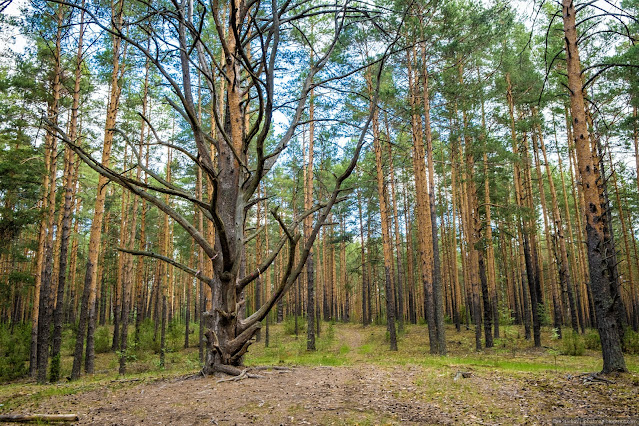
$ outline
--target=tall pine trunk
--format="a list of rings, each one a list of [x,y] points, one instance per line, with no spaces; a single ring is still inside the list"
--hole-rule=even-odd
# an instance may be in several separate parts
[[[54,316],[54,322],[51,371],[50,382],[56,382],[60,375],[60,352],[62,341],[62,332],[64,304],[64,295],[66,286],[68,253],[75,183],[74,175],[76,155],[69,147],[65,147],[64,161],[65,165],[64,178],[64,198],[60,236],[60,247],[58,265],[58,282],[57,295]],[[74,74],[74,85],[71,112],[71,119],[69,125],[69,136],[72,141],[76,142],[78,138],[78,124],[80,93],[80,86],[82,74],[84,23],[84,11],[81,11],[78,38],[78,44]]]
[[[98,261],[108,179],[105,175],[100,175],[98,180],[97,193],[94,209],[94,215],[90,232],[88,257],[86,267],[78,330],[76,340],[71,377],[72,381],[80,376],[85,337],[87,339],[86,356],[87,361],[85,368],[87,373],[92,374],[94,370],[94,352],[92,332],[95,328],[96,318],[97,261]],[[109,168],[111,152],[115,124],[118,112],[121,89],[121,80],[124,68],[120,66],[121,44],[121,38],[113,36],[113,67],[111,76],[109,101],[107,110],[102,155],[102,165]],[[117,28],[121,28],[123,20],[123,0],[118,0],[113,9],[113,17],[112,21]]]
[[[590,276],[590,283],[597,320],[597,326],[602,344],[603,368],[604,373],[627,371],[621,345],[620,333],[622,325],[618,323],[615,300],[619,292],[610,261],[609,243],[606,239],[606,233],[610,231],[605,210],[606,206],[603,193],[605,183],[593,160],[595,153],[591,150],[590,137],[587,126],[583,94],[582,72],[577,41],[576,11],[572,0],[562,0],[563,23],[567,54],[566,58],[574,143],[576,148],[577,162],[586,206],[585,211],[586,238]]]

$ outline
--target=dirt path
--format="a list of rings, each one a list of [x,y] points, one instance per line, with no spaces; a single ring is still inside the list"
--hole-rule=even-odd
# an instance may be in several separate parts
[[[259,371],[265,378],[219,383],[215,377],[180,378],[151,382],[123,382],[123,388],[115,390],[95,390],[70,396],[56,396],[29,407],[22,407],[25,412],[79,413],[81,424],[121,425],[156,424],[189,425],[193,424],[244,425],[417,424],[552,424],[555,419],[577,418],[627,421],[620,424],[639,424],[639,400],[636,386],[631,383],[585,383],[578,377],[562,377],[526,379],[503,376],[497,373],[476,372],[468,378],[456,380],[448,374],[430,370],[417,366],[384,367],[364,364],[350,367],[302,367],[287,371]]]
[[[181,378],[162,382],[144,383],[116,391],[91,391],[83,394],[54,398],[32,409],[50,411],[54,406],[58,412],[77,412],[80,416],[80,424],[112,424],[125,425],[148,424],[209,424],[230,425],[239,424],[360,424],[369,422],[373,424],[406,423],[451,423],[453,419],[443,414],[437,406],[424,402],[407,400],[397,395],[389,381],[393,375],[389,372],[372,366],[358,367],[329,367],[299,368],[289,371],[260,371],[266,378],[217,383],[218,378]]]
[[[331,350],[339,352],[341,345],[348,347],[349,366],[325,367],[294,367],[289,371],[273,370],[255,371],[264,378],[220,383],[216,377],[177,377],[159,380],[136,379],[105,381],[106,388],[97,389],[90,383],[72,395],[28,397],[11,411],[25,413],[78,413],[82,424],[120,425],[158,424],[185,425],[235,425],[428,424],[552,424],[560,419],[572,419],[577,425],[576,419],[611,421],[621,424],[639,424],[639,376],[631,374],[607,382],[586,380],[583,376],[548,371],[531,373],[515,370],[506,371],[485,366],[455,365],[454,359],[433,365],[406,364],[370,358],[379,351],[379,344],[373,344],[372,330],[344,327],[336,330],[335,343]],[[454,379],[460,369],[470,373],[469,377]],[[64,391],[64,383],[55,386]]]

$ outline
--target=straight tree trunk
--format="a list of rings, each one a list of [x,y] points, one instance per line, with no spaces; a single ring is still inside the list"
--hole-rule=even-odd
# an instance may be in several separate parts
[[[55,130],[50,128],[44,142],[49,145],[48,153],[50,157],[48,163],[49,167],[47,171],[50,181],[46,195],[48,197],[46,221],[47,234],[44,243],[44,258],[39,300],[37,342],[37,379],[40,384],[46,383],[50,341],[50,331],[53,313],[54,296],[53,291],[54,287],[53,282],[54,230],[56,199],[57,151],[57,138],[54,134]],[[48,109],[49,120],[57,126],[59,105],[62,87],[61,78],[62,74],[61,61],[61,50],[63,26],[63,19],[65,11],[64,5],[58,5],[55,17],[57,28],[55,41],[53,79],[52,85],[53,93]]]
[[[413,48],[412,54],[408,50],[409,102],[412,110],[411,117],[411,123],[413,138],[413,165],[415,177],[417,228],[419,244],[419,262],[422,281],[424,289],[424,308],[428,326],[430,353],[435,354],[439,352],[435,309],[433,298],[433,243],[429,196],[427,191],[428,185],[425,160],[425,149],[424,145],[421,120],[417,113],[418,103],[416,94],[417,90],[412,71],[412,57],[416,56]]]
[[[134,340],[137,345],[140,341],[140,329],[141,323],[145,316],[144,296],[147,285],[144,275],[144,259],[139,259],[136,266],[136,275],[135,279],[136,287],[136,302],[135,329]],[[148,169],[149,161],[149,152],[148,147],[144,149],[146,138],[146,120],[140,119],[140,135],[138,153],[138,161],[142,161],[143,156],[145,167]],[[140,200],[141,206],[139,245],[140,250],[146,251],[146,221],[147,205],[144,200]],[[149,69],[150,65],[147,59],[145,66],[145,77],[143,85],[142,106],[142,113],[145,117],[149,111],[148,104]],[[148,182],[148,177],[145,171],[144,176],[144,182]]]
[[[618,323],[615,300],[618,294],[618,289],[609,259],[608,246],[605,235],[609,226],[604,209],[606,205],[603,195],[604,182],[593,160],[594,154],[590,147],[590,136],[587,127],[583,94],[582,72],[577,41],[576,14],[573,0],[562,0],[564,32],[567,52],[566,59],[574,141],[585,204],[586,239],[590,274],[590,283],[597,319],[597,326],[602,344],[603,366],[602,373],[621,372],[627,371],[621,347],[620,333],[622,325]]]
[[[629,307],[627,314],[628,314],[628,322],[636,332],[639,326],[639,315],[634,299],[636,296],[636,285],[634,281],[633,270],[630,255],[630,246],[628,238],[628,232],[626,222],[626,215],[622,206],[622,201],[620,195],[619,187],[617,179],[617,174],[614,169],[614,166],[610,150],[608,150],[608,158],[611,170],[611,179],[613,183],[615,191],[615,196],[619,213],[619,217],[621,224],[624,243],[624,253],[628,271],[628,281],[630,285],[628,298],[627,302]]]
[[[113,334],[111,350],[115,352],[119,350],[120,336],[120,325],[122,312],[123,294],[123,285],[125,270],[125,260],[126,254],[120,251],[118,258],[116,276],[116,283],[114,288],[113,307]],[[121,194],[120,225],[120,229],[118,243],[123,247],[128,247],[126,241],[126,236],[128,232],[129,210],[129,192],[123,190]],[[124,158],[124,169],[128,170],[128,145],[125,145]]]
[[[373,117],[373,136],[376,165],[376,173],[377,189],[380,207],[383,253],[384,263],[384,269],[386,305],[386,311],[387,329],[389,333],[391,351],[397,351],[397,341],[395,323],[395,309],[394,294],[392,286],[391,277],[392,252],[388,224],[388,210],[387,193],[384,182],[384,172],[382,164],[382,151],[379,130],[378,115],[376,112]]]
[[[370,313],[367,307],[367,298],[368,294],[367,292],[368,282],[367,278],[366,255],[364,240],[362,206],[361,189],[357,191],[358,203],[357,201],[359,216],[360,244],[361,254],[361,265],[362,285],[361,289],[362,303],[362,325],[367,326],[370,322]]]
[[[489,295],[491,302],[491,308],[493,316],[493,335],[495,339],[500,338],[499,321],[499,307],[497,289],[495,274],[495,259],[493,241],[490,190],[490,184],[488,162],[487,141],[487,131],[485,119],[485,111],[484,102],[482,98],[481,108],[482,118],[482,137],[484,141],[483,163],[484,167],[484,200],[486,215],[485,235],[486,245],[486,265]]]
[[[465,149],[465,162],[463,171],[462,192],[462,217],[465,223],[464,232],[468,254],[468,274],[467,291],[470,290],[470,301],[469,305],[472,309],[472,315],[475,328],[475,346],[477,352],[482,349],[481,337],[482,317],[481,315],[482,311],[480,304],[480,292],[484,293],[483,289],[486,284],[485,275],[485,269],[483,260],[477,247],[480,239],[480,228],[477,205],[477,194],[474,182],[474,162],[472,149],[469,145],[467,139]],[[489,343],[488,336],[492,339],[492,330],[485,335],[488,344]]]
[[[60,236],[60,248],[58,260],[58,282],[57,295],[54,316],[53,345],[52,345],[51,382],[58,382],[60,374],[60,352],[62,341],[62,332],[64,308],[64,296],[66,285],[68,253],[69,242],[75,183],[74,175],[75,167],[75,154],[69,147],[65,147],[64,161],[65,165],[64,180],[64,200]],[[84,11],[81,11],[78,38],[78,47],[76,57],[76,65],[74,73],[75,78],[71,111],[71,119],[69,125],[69,138],[75,142],[78,138],[78,123],[80,92],[80,86],[82,74],[84,23]]]
[[[255,249],[256,265],[260,265],[262,262],[262,238],[260,230],[262,223],[262,206],[261,202],[258,202],[256,208],[256,231],[258,234],[255,239]],[[261,273],[255,281],[255,286],[254,290],[255,294],[254,301],[254,312],[258,310],[262,303],[262,293],[263,289]],[[258,330],[255,335],[256,342],[261,342],[261,330]],[[258,186],[257,193],[258,200],[262,195],[261,190],[261,186]]]
[[[126,366],[128,342],[128,333],[129,317],[131,308],[133,280],[133,271],[134,265],[133,254],[122,252],[120,254],[123,258],[121,301],[121,329],[119,339],[120,360],[119,371],[120,376],[126,374]],[[131,208],[131,222],[127,223],[128,231],[124,235],[122,242],[124,246],[133,249],[135,245],[137,226],[138,209],[140,200],[132,194],[129,195],[133,198],[133,204]],[[137,154],[138,164],[136,171],[136,180],[140,182],[142,169],[139,164],[142,157],[143,143],[141,138]],[[139,249],[143,250],[144,240],[140,239]],[[187,326],[186,339],[188,339],[188,313],[187,316]],[[137,263],[143,263],[143,259],[139,258]],[[142,128],[142,136],[143,138],[144,128]],[[121,214],[125,215],[124,210]],[[189,308],[187,304],[187,313]]]
[[[577,229],[577,235],[573,232],[571,215],[568,200],[568,195],[563,168],[563,163],[561,155],[558,155],[558,162],[562,183],[562,189],[564,196],[564,215],[568,220],[568,228],[570,240],[575,248],[572,251],[573,264],[577,277],[575,289],[576,289],[576,305],[582,334],[585,332],[587,317],[588,296],[586,291],[581,291],[585,289],[585,283],[588,279],[587,271],[584,264],[583,247],[584,244],[574,244],[581,240],[583,234],[581,226],[581,215],[578,207],[579,203],[576,194],[575,185],[571,185],[571,194],[576,209]],[[573,145],[571,128],[567,108],[565,109],[566,119],[566,127],[568,135],[567,139],[568,147],[569,171],[571,180],[574,181],[573,174],[572,159],[570,146]],[[555,146],[558,153],[559,151],[558,142],[555,138]]]
[[[526,249],[526,237],[529,242],[529,254],[531,267],[532,274],[532,284],[529,284],[533,322],[533,335],[535,346],[537,347],[541,346],[541,319],[540,312],[543,308],[543,278],[541,271],[538,252],[537,235],[537,221],[531,217],[527,217],[524,221],[525,230],[524,235],[524,249]],[[529,149],[527,133],[523,133],[521,153],[523,178],[523,190],[524,198],[521,204],[526,207],[529,212],[535,212],[536,210],[533,200],[532,185],[531,161],[529,155]]]
[[[568,256],[564,231],[564,222],[561,217],[555,185],[547,155],[544,140],[538,126],[537,130],[539,137],[539,143],[544,160],[549,187],[551,193],[552,211],[552,216],[554,227],[556,244],[559,250],[559,257],[561,261],[558,264],[558,270],[561,287],[566,293],[571,321],[571,326],[576,334],[578,331],[578,318],[573,291],[572,278]],[[570,219],[566,218],[570,228]],[[567,205],[567,199],[565,201]]]
[[[307,291],[307,350],[312,351],[316,350],[315,339],[315,320],[316,316],[314,258],[314,250],[310,249],[306,263]],[[305,169],[305,187],[304,206],[306,211],[311,210],[313,203],[313,162],[314,140],[314,123],[313,119],[314,111],[313,92],[312,90],[310,96],[309,119],[309,132],[308,155],[307,163]],[[306,241],[309,238],[313,224],[312,216],[308,216],[304,221],[304,233]]]
[[[555,277],[560,277],[558,272],[555,274],[555,263],[553,260],[557,261],[559,256],[559,250],[553,242],[553,238],[551,238],[551,225],[549,225],[549,214],[547,206],[546,196],[539,152],[539,139],[543,140],[543,136],[536,125],[535,130],[532,134],[532,140],[536,177],[544,224],[544,235],[546,243],[547,263],[549,266],[549,277],[551,292],[553,311],[553,326],[557,333],[559,338],[562,338],[561,328],[563,315],[562,314],[562,306],[568,306],[567,302],[563,303],[558,294],[558,283]],[[539,251],[542,255],[541,263],[543,266],[543,252],[540,247]],[[551,180],[553,176],[548,176]],[[535,110],[532,114],[535,115]],[[561,263],[557,262],[558,266]]]
[[[161,331],[160,354],[160,368],[164,369],[165,367],[166,338],[167,310],[168,310],[167,303],[167,299],[166,295],[162,295],[161,321]]]
[[[186,293],[186,297],[185,304],[186,302],[185,317],[185,335],[184,348],[187,349],[189,348],[190,322],[191,320],[191,296],[192,290],[190,282],[191,278],[187,274],[184,284]],[[189,266],[192,267],[193,263],[193,252],[191,252],[189,259]]]
[[[403,185],[404,189],[404,218],[406,238],[407,275],[408,287],[408,303],[409,315],[411,324],[417,324],[417,309],[416,304],[414,266],[412,227],[412,222],[410,212],[410,207],[407,194],[407,185]]]
[[[485,237],[486,241],[486,265],[489,295],[491,302],[491,306],[493,318],[493,335],[495,339],[500,338],[499,323],[499,308],[495,272],[495,261],[493,241],[491,209],[490,190],[490,185],[488,171],[488,159],[486,149],[483,154],[484,172],[484,201],[486,213]]]
[[[530,242],[528,220],[525,220],[521,217],[522,211],[527,205],[522,182],[522,176],[520,164],[521,158],[519,152],[519,144],[515,129],[514,106],[514,102],[512,94],[512,87],[509,74],[507,74],[506,79],[508,87],[507,92],[507,98],[509,107],[513,153],[516,158],[514,164],[515,196],[517,205],[520,211],[518,220],[520,231],[520,240],[523,244],[523,253],[527,282],[525,285],[524,298],[524,307],[527,317],[528,313],[527,302],[527,297],[530,297],[530,305],[532,313],[533,335],[535,348],[541,346],[540,333],[540,324],[538,315],[536,280]],[[525,335],[529,338],[528,330]]]
[[[442,284],[440,263],[439,246],[435,192],[435,175],[431,124],[430,115],[429,74],[426,65],[425,44],[422,44],[422,78],[423,94],[424,116],[424,137],[426,144],[426,160],[428,164],[429,206],[431,221],[431,234],[433,249],[433,306],[435,317],[435,321],[438,350],[439,355],[446,355],[446,344],[445,333]]]
[[[94,370],[94,352],[92,331],[95,327],[96,315],[97,264],[99,252],[105,201],[108,178],[100,174],[98,181],[98,189],[94,209],[94,215],[90,231],[89,248],[80,315],[80,320],[77,333],[71,379],[75,380],[79,377],[83,355],[85,336],[87,340],[87,359],[86,372],[92,374]],[[102,153],[102,165],[109,168],[115,122],[117,117],[121,88],[121,79],[125,68],[120,66],[121,40],[118,36],[113,36],[113,67],[111,77],[111,88],[107,112]],[[118,28],[122,28],[123,16],[123,0],[118,0],[113,9],[113,24]]]
[[[464,107],[462,114],[464,137],[464,144],[465,164],[464,171],[465,177],[464,182],[466,190],[466,197],[467,233],[469,250],[470,276],[472,288],[473,314],[475,324],[476,344],[476,351],[481,350],[481,343],[482,307],[480,303],[480,292],[483,305],[483,320],[485,344],[487,348],[493,347],[492,322],[493,318],[491,302],[489,295],[484,252],[484,248],[480,247],[482,226],[479,215],[479,206],[478,195],[475,180],[475,167],[473,139],[470,137],[467,114]],[[459,84],[464,85],[462,64],[459,68]]]
[[[404,314],[405,310],[404,295],[405,283],[403,271],[402,250],[400,236],[397,196],[395,184],[395,177],[393,163],[392,145],[390,142],[390,134],[387,117],[385,115],[386,127],[389,140],[388,147],[389,168],[390,176],[390,185],[393,209],[394,239],[396,255],[396,268],[397,272],[396,283],[396,287],[398,306],[398,327],[399,331],[403,331],[404,327]]]
[[[77,296],[77,281],[76,283],[77,269],[78,247],[79,245],[78,238],[74,237],[71,246],[70,274],[71,274],[70,284],[69,299],[67,306],[67,313],[65,314],[66,322],[72,324],[76,324]],[[81,205],[81,200],[76,198],[75,210],[74,215],[76,219],[74,220],[73,235],[78,235],[79,231],[79,224],[78,215]],[[74,191],[74,199],[77,191],[78,179],[77,180],[79,162],[76,162],[74,177],[76,184]]]
[[[451,245],[450,249],[451,255],[451,265],[452,283],[456,297],[454,305],[453,318],[457,332],[461,332],[461,323],[460,310],[463,305],[462,300],[462,291],[459,280],[459,273],[457,267],[457,236],[456,221],[455,217],[457,209],[458,190],[457,177],[457,142],[456,139],[453,143],[451,151],[451,201]],[[462,252],[462,261],[465,255]]]

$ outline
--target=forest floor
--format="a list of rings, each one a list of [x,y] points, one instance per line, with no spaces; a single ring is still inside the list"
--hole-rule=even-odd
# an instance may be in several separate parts
[[[518,327],[504,327],[495,348],[478,352],[472,351],[473,333],[469,329],[458,333],[451,327],[448,331],[449,356],[443,357],[427,355],[426,326],[409,326],[400,336],[398,352],[390,352],[385,341],[385,327],[334,324],[324,323],[316,352],[305,352],[305,332],[297,338],[285,332],[285,326],[271,327],[269,348],[262,341],[254,344],[246,362],[247,366],[280,366],[288,369],[261,369],[253,372],[264,377],[220,382],[221,377],[199,377],[194,370],[171,370],[182,358],[169,356],[168,370],[133,374],[123,378],[116,377],[117,370],[99,373],[76,382],[40,386],[27,382],[17,382],[0,387],[0,413],[78,413],[81,424],[176,424],[259,425],[288,424],[590,424],[639,424],[639,361],[636,356],[625,356],[631,373],[620,376],[600,378],[589,374],[601,369],[600,354],[587,350],[583,356],[560,356],[561,343],[550,338],[549,330],[544,336],[545,348],[534,349],[522,339]]]

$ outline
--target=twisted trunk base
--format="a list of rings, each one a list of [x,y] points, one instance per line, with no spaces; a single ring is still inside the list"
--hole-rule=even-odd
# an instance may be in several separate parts
[[[202,370],[202,375],[211,375],[217,373],[223,373],[235,376],[242,374],[242,369],[237,368],[243,366],[243,358],[251,344],[255,342],[256,333],[261,329],[261,323],[256,323],[250,326],[245,330],[236,335],[238,331],[237,322],[221,324],[214,328],[213,317],[218,317],[206,312],[204,314],[207,324],[207,328],[204,334],[206,343],[206,353],[204,363]],[[220,330],[220,333],[216,333],[214,329]]]

